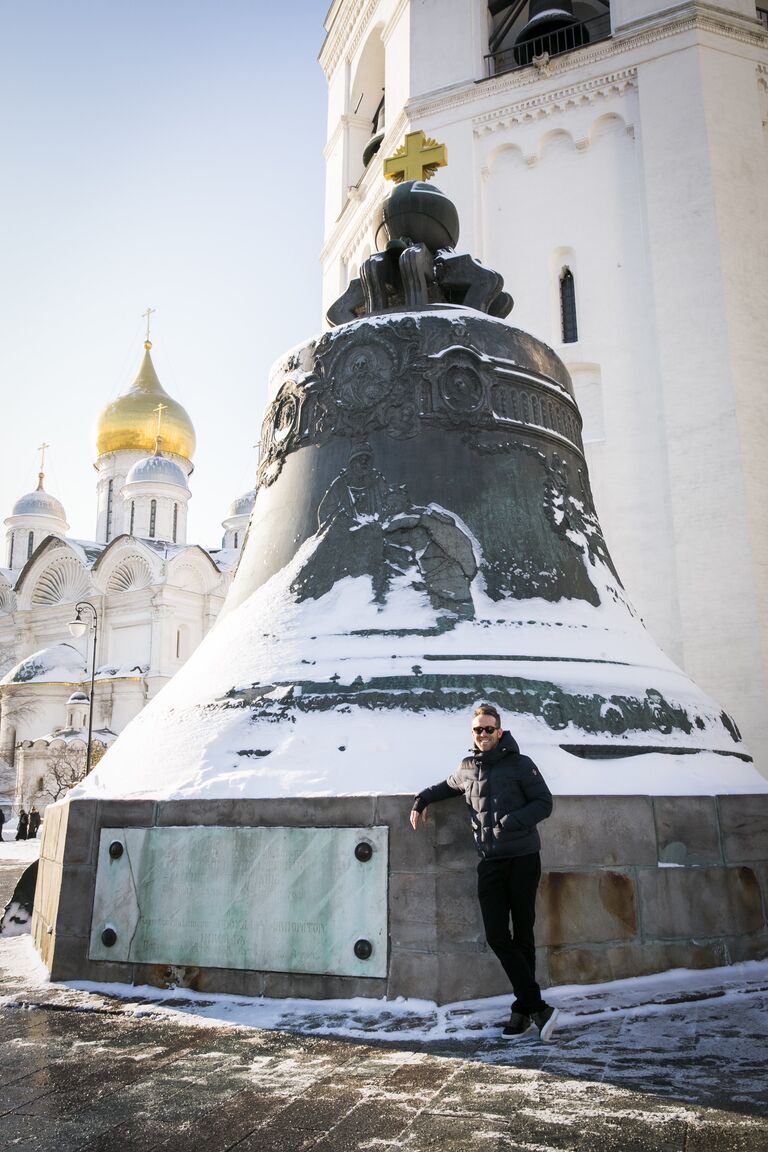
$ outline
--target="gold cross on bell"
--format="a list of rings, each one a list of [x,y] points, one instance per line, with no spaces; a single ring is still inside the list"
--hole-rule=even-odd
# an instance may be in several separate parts
[[[405,143],[395,150],[394,154],[384,160],[384,177],[397,183],[413,180],[429,180],[434,176],[438,168],[448,164],[447,147],[431,138],[427,138],[423,130],[406,134]]]

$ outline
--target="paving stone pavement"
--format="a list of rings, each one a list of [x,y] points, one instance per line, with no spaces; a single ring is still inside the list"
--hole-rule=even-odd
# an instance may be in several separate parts
[[[533,1035],[509,1044],[487,1029],[453,1039],[376,1042],[373,1016],[371,1042],[313,1035],[319,1021],[334,1023],[327,1013],[296,1015],[290,1027],[271,1030],[230,1026],[184,1013],[184,1001],[123,1000],[58,985],[36,985],[4,962],[10,947],[0,938],[0,1149],[108,1152],[197,1149],[213,1152],[391,1152],[465,1152],[469,1148],[497,1152],[766,1152],[768,1140],[765,1045],[768,991],[759,987],[742,996],[689,997],[649,1018],[647,1006],[590,1024],[589,1010],[570,1017],[551,1044],[543,1045]]]

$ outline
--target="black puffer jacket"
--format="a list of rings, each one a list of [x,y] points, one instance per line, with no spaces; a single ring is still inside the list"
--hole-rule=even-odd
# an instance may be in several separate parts
[[[534,763],[529,757],[520,754],[517,743],[509,732],[505,732],[498,745],[490,752],[476,751],[462,761],[457,771],[446,780],[422,791],[416,796],[413,807],[418,813],[432,803],[463,794],[471,814],[474,839],[479,855],[484,858],[508,858],[530,854],[540,850],[540,840],[536,825],[551,814],[553,803],[550,791]]]

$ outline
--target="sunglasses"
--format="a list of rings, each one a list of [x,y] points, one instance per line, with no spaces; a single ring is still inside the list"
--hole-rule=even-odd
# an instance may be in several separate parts
[[[479,726],[477,727],[473,727],[473,733],[477,735],[484,733],[489,735],[495,733],[499,729],[495,726]]]

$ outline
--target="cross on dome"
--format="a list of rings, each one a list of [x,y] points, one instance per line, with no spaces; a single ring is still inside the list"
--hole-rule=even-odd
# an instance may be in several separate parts
[[[148,351],[152,346],[150,339],[150,323],[151,315],[155,313],[156,309],[149,307],[141,316],[146,319],[146,333],[144,346]]]
[[[438,168],[448,164],[447,147],[431,138],[427,138],[423,130],[406,134],[404,143],[396,149],[392,156],[384,159],[384,177],[396,183],[413,180],[429,180],[434,176]]]

